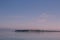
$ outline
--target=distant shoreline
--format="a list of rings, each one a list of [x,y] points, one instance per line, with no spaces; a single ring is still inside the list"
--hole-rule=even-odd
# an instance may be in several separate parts
[[[15,32],[60,32],[60,31],[52,30],[15,30]]]

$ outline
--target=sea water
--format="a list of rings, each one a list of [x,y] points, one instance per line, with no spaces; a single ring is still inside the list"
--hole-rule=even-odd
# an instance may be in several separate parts
[[[1,30],[0,35],[0,40],[60,40],[60,32],[16,32],[12,31],[14,32],[10,31],[4,31],[2,32]]]

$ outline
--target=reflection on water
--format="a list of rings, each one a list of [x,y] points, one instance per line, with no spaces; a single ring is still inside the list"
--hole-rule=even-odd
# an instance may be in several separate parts
[[[42,32],[38,33],[34,32],[0,32],[0,40],[60,40],[60,33],[58,32]]]

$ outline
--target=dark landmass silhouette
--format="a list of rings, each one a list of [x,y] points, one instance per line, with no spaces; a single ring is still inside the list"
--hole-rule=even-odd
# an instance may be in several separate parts
[[[15,30],[15,32],[60,32],[60,31],[52,30]]]

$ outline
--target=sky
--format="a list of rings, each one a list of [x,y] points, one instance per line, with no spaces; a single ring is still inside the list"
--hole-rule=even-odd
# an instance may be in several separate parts
[[[5,28],[18,29],[42,29],[49,30],[47,29],[54,30],[52,29],[56,30],[54,29],[59,30],[60,30],[60,0],[0,0],[0,28]]]

